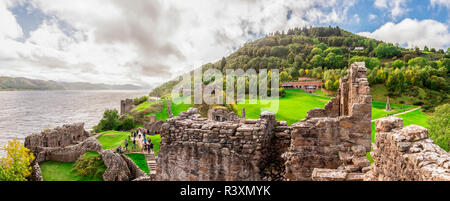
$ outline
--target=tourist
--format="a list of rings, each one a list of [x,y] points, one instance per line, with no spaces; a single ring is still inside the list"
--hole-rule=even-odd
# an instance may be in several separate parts
[[[133,148],[136,149],[136,139],[133,139]]]
[[[121,152],[122,146],[120,145],[117,150],[117,153],[120,154],[121,154]]]
[[[153,153],[153,144],[150,138],[149,141],[149,154],[152,153]]]
[[[127,150],[128,144],[128,142],[126,138],[125,140],[125,150]]]

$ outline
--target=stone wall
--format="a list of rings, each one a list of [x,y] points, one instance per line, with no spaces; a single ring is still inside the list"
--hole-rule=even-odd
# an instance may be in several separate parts
[[[314,168],[320,168],[333,169],[346,172],[346,173],[353,172],[363,176],[362,169],[370,164],[365,154],[371,150],[371,100],[369,83],[366,78],[366,69],[364,63],[353,63],[350,68],[347,76],[341,79],[337,97],[332,99],[323,109],[314,109],[309,111],[307,117],[298,123],[292,124],[291,141],[290,146],[287,152],[282,156],[286,161],[285,166],[286,170],[285,179],[290,181],[299,180],[312,180],[312,175]],[[317,180],[327,180],[321,179],[317,178]]]
[[[73,162],[77,160],[80,156],[87,152],[100,152],[102,149],[101,145],[94,136],[93,136],[78,144],[67,146],[63,148],[59,147],[39,147],[35,148],[33,152],[36,157],[36,162],[39,163],[45,161],[49,161],[69,162]]]
[[[262,180],[263,174],[263,170],[270,165],[273,152],[270,148],[273,144],[274,133],[273,131],[278,122],[276,122],[274,114],[266,112],[261,113],[260,119],[252,119],[242,120],[238,122],[229,121],[221,122],[209,120],[205,118],[200,118],[197,108],[191,108],[186,113],[181,113],[176,117],[170,119],[162,126],[161,141],[161,149],[158,155],[157,164],[157,180],[183,181],[214,180],[240,181],[241,180]]]
[[[121,100],[120,115],[123,115],[129,112],[134,108],[133,101],[132,99],[124,99],[126,100]]]
[[[31,150],[32,152],[36,152],[38,147],[59,147],[72,145],[77,144],[91,136],[89,132],[85,131],[84,127],[84,123],[75,123],[77,124],[66,125],[50,130],[46,130],[40,133],[32,134],[25,138],[24,146]]]
[[[429,137],[427,129],[420,126],[414,125],[407,126],[403,128],[403,119],[396,117],[387,117],[376,121],[376,131],[375,144],[373,148],[372,157],[374,161],[371,166],[371,170],[366,173],[365,180],[370,181],[450,181],[450,154],[433,143]]]

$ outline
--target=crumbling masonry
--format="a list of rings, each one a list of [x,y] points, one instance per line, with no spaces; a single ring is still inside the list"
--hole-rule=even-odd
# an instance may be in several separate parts
[[[366,69],[364,63],[354,63],[349,70],[349,74],[340,80],[340,87],[338,96],[330,101],[324,109],[315,109],[308,112],[307,118],[289,127],[286,122],[279,122],[275,120],[275,115],[268,112],[263,112],[259,119],[232,119],[224,122],[222,117],[217,122],[215,118],[206,119],[200,117],[197,110],[193,108],[188,111],[170,119],[162,125],[161,134],[162,138],[158,161],[157,174],[157,180],[292,180],[311,180],[314,168],[327,168],[333,170],[352,172],[343,179],[352,180],[363,180],[364,174],[360,171],[370,165],[365,153],[371,151],[371,100],[369,84],[366,78]]]

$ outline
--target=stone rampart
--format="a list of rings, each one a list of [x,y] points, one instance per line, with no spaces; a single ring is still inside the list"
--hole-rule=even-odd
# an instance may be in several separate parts
[[[74,145],[80,143],[92,135],[84,129],[84,123],[75,123],[77,124],[66,125],[49,130],[46,130],[40,133],[31,134],[25,138],[24,146],[31,150],[32,152],[36,152],[39,147],[58,147]]]
[[[251,119],[243,120],[239,122],[227,121],[222,122],[209,120],[205,118],[201,118],[196,108],[191,108],[186,113],[181,113],[176,117],[169,119],[163,126],[161,137],[161,149],[157,161],[157,179],[174,181],[221,180],[233,181],[240,180],[262,180],[263,175],[263,171],[271,162],[271,158],[273,151],[269,148],[273,145],[274,129],[277,124],[274,114],[266,112],[261,113],[260,119]]]
[[[387,117],[376,121],[376,135],[372,155],[374,161],[371,166],[371,170],[366,173],[365,181],[450,181],[450,154],[438,146],[429,138],[428,130],[420,126],[414,125],[403,127],[403,119],[396,117]]]

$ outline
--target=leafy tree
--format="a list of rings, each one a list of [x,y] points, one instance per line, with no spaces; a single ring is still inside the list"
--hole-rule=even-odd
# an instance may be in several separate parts
[[[119,114],[117,110],[115,109],[109,110],[111,109],[107,109],[104,113],[102,120],[101,120],[97,126],[94,126],[94,131],[96,132],[100,132],[110,130],[117,130],[119,127],[121,123],[119,120]]]
[[[0,158],[0,181],[25,181],[31,175],[32,169],[31,164],[33,160],[34,162],[35,157],[30,151],[30,150],[24,147],[16,138],[12,140],[11,139],[5,147],[4,145],[4,149],[6,153],[6,157]]]
[[[274,56],[279,57],[283,57],[287,56],[289,52],[289,48],[288,47],[276,46],[277,47],[272,47],[271,51],[271,55]]]
[[[442,148],[447,151],[450,151],[450,104],[445,104],[435,108],[435,112],[433,114],[428,120],[430,136],[434,141],[434,142]]]
[[[123,121],[122,121],[120,126],[120,130],[130,130],[134,128],[135,128],[136,124],[135,126],[135,121],[133,116],[129,115],[127,115]]]
[[[326,50],[328,47],[325,43],[321,43],[316,46],[316,47],[321,49],[322,50]]]
[[[312,54],[313,56],[316,55],[321,55],[323,52],[321,48],[316,48],[318,47],[314,48],[311,52],[311,56]]]
[[[390,65],[394,68],[401,68],[407,65],[406,64],[404,61],[400,60],[396,60]]]
[[[374,50],[375,55],[379,58],[391,58],[395,56],[400,56],[401,52],[399,51],[397,47],[396,47],[391,44],[380,43]]]
[[[289,81],[289,76],[287,72],[286,71],[282,71],[280,74],[280,81],[284,82]]]
[[[323,58],[319,55],[315,55],[311,60],[310,63],[314,66],[312,67],[317,67],[322,66],[323,62]]]
[[[417,66],[424,67],[426,64],[426,60],[422,57],[418,57],[411,59],[408,61],[408,65],[411,66]]]

